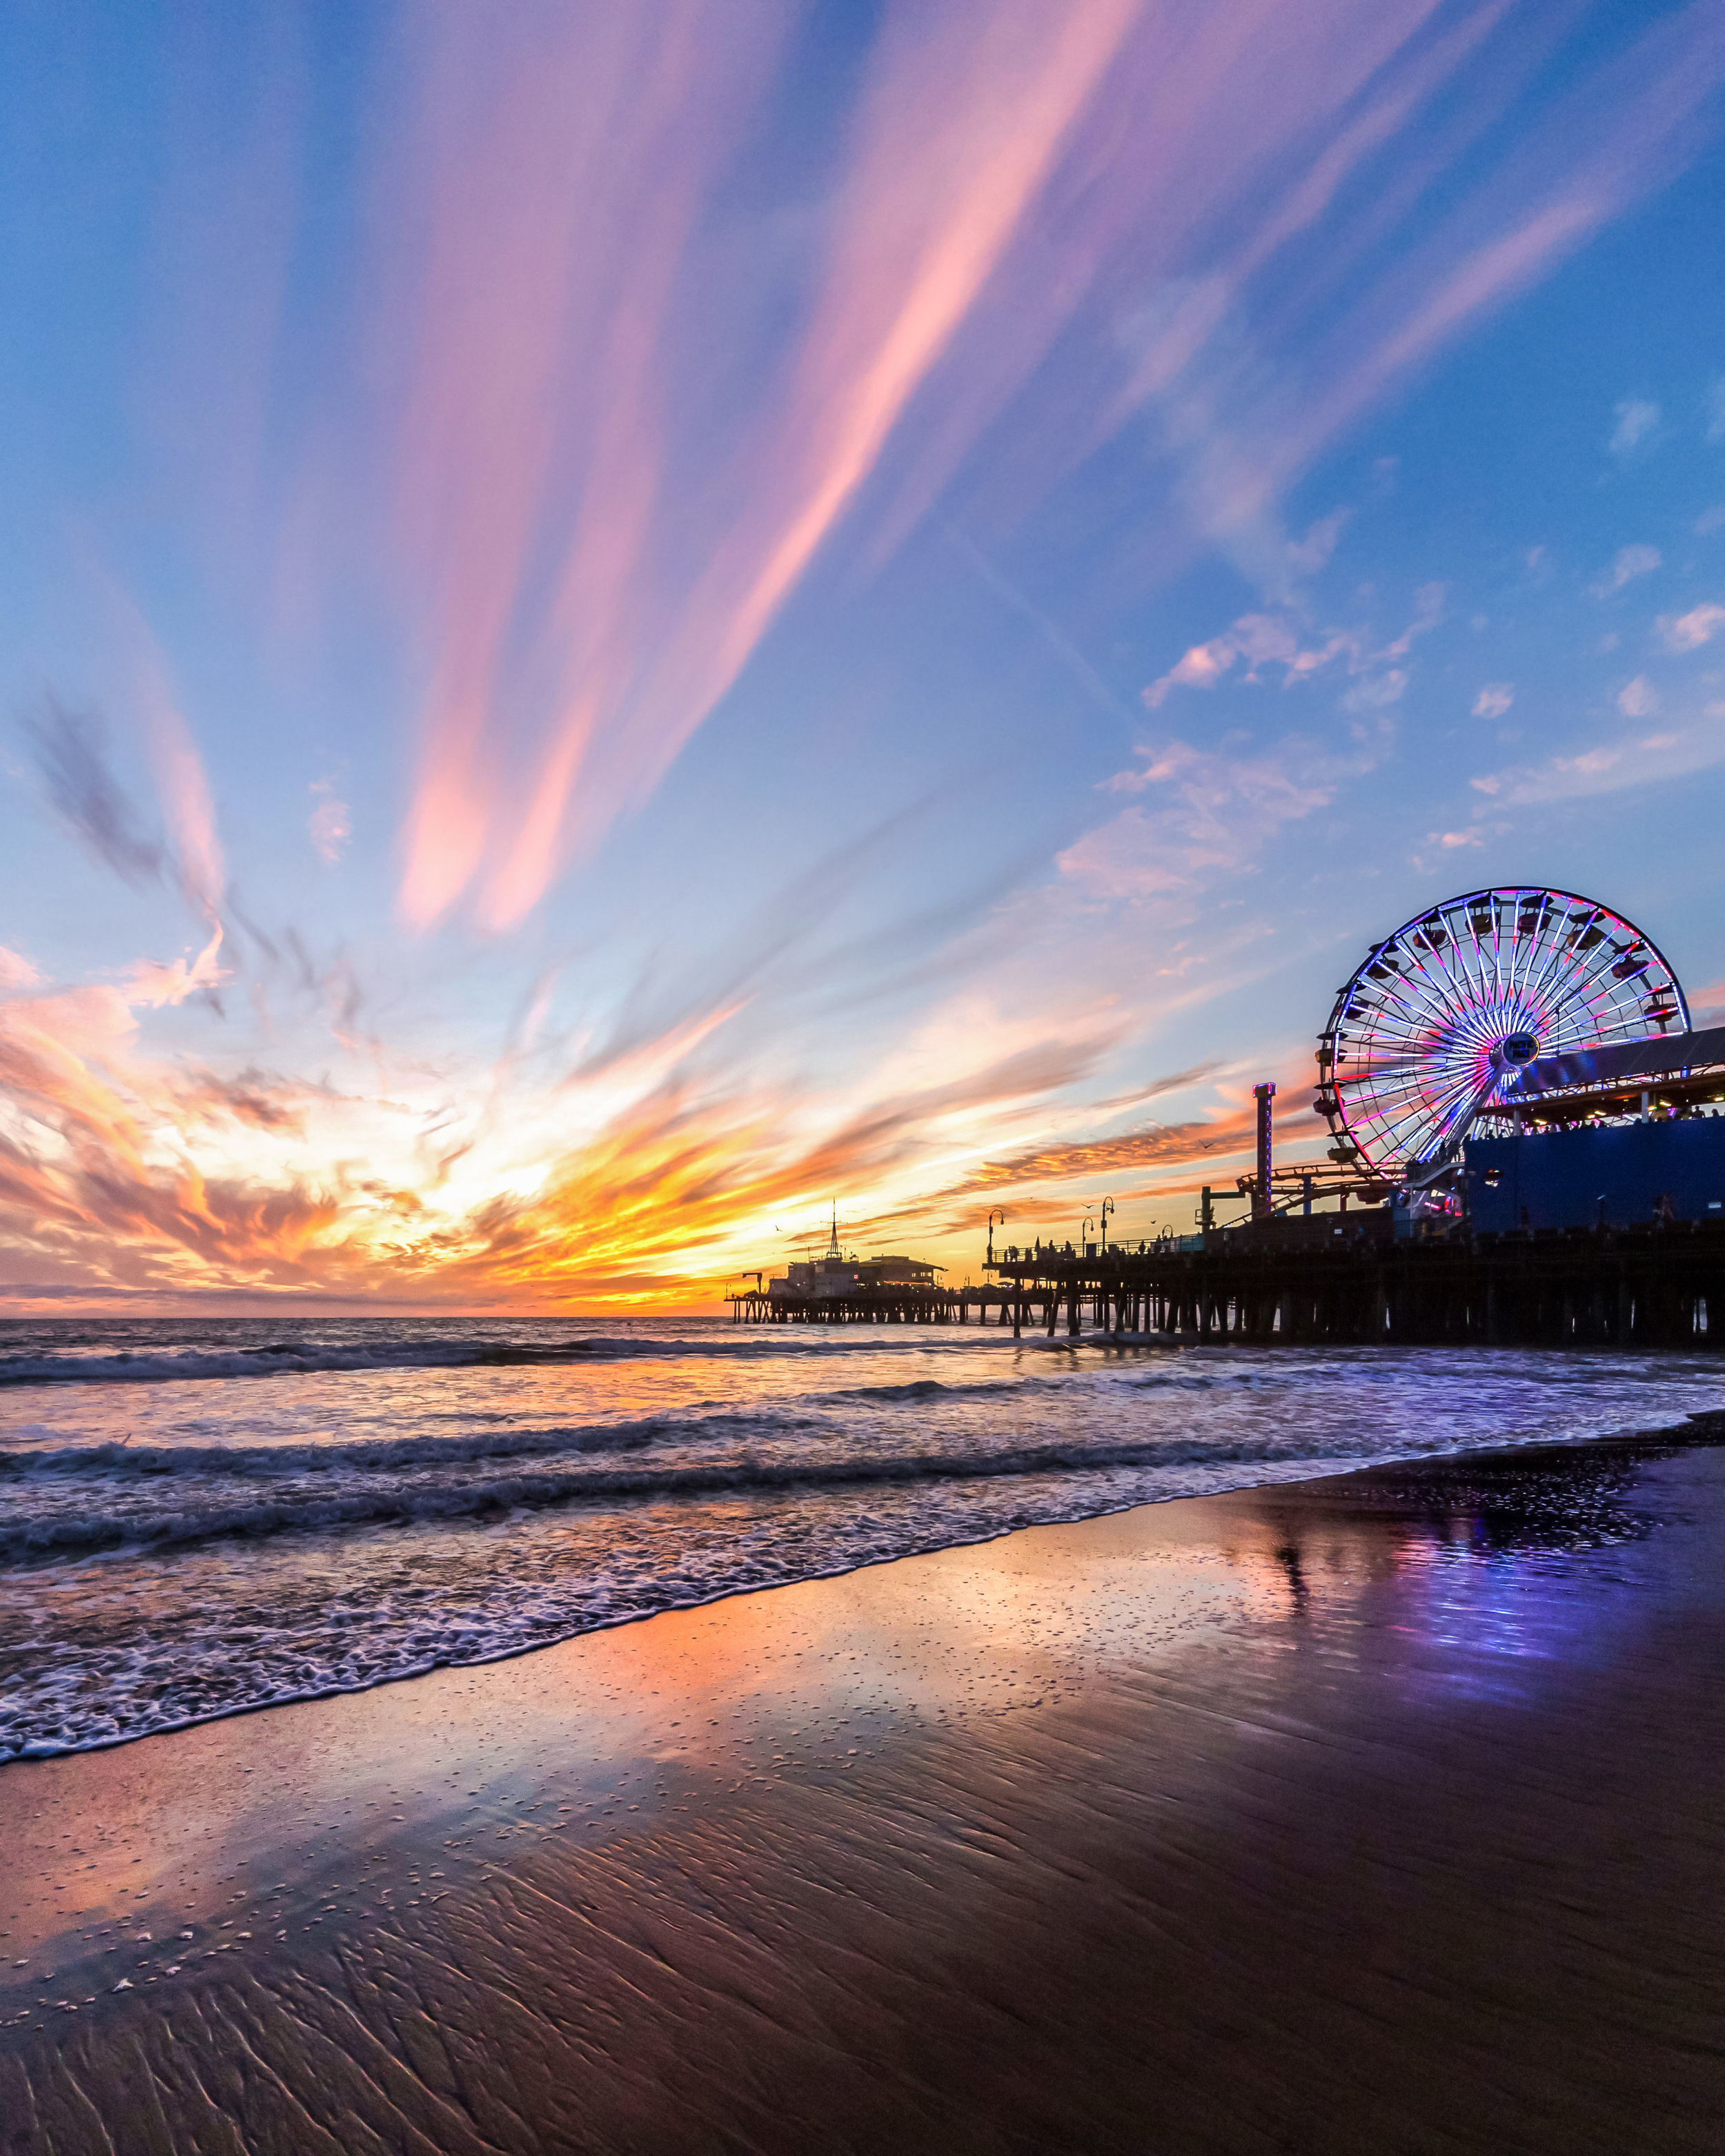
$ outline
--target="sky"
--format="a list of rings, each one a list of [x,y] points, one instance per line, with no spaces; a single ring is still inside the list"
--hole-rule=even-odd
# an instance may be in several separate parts
[[[1108,1196],[1118,1236],[1189,1229],[1201,1185],[1230,1193],[1250,1160],[1253,1085],[1276,1082],[1279,1159],[1318,1158],[1313,1038],[1367,946],[1440,899],[1490,884],[1548,885],[1601,900],[1657,940],[1703,1024],[1725,1004],[1725,11],[1650,0],[642,0],[223,7],[17,1],[0,18],[0,1316],[355,1309],[572,1314],[698,1311],[826,1233],[980,1278],[984,1238],[1071,1237]]]

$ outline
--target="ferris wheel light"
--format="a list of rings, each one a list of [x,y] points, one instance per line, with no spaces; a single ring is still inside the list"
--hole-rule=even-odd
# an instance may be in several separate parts
[[[1465,893],[1430,908],[1374,945],[1338,995],[1318,1045],[1319,1091],[1312,1106],[1330,1122],[1334,1158],[1392,1177],[1448,1154],[1477,1120],[1505,1126],[1520,1070],[1537,1057],[1646,1037],[1650,1028],[1690,1024],[1682,989],[1656,946],[1630,922],[1595,901],[1573,893],[1517,886]]]

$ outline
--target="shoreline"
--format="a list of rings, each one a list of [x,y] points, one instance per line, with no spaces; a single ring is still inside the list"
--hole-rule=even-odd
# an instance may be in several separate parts
[[[554,1639],[530,1640],[471,1661],[439,1660],[350,1686],[331,1686],[221,1707],[185,1719],[66,1747],[0,1753],[0,1774],[13,1767],[87,1756],[264,1713],[344,1698],[362,1698],[398,1684],[416,1684],[441,1673],[485,1669],[556,1650],[578,1640],[676,1614],[713,1608],[740,1597],[846,1578],[854,1573],[947,1552],[980,1549],[1014,1535],[1047,1527],[1081,1527],[1090,1521],[1118,1517],[1146,1508],[1239,1495],[1467,1459],[1495,1459],[1565,1450],[1586,1445],[1680,1440],[1716,1419],[1725,1427],[1725,1408],[1691,1411],[1680,1424],[1589,1438],[1532,1440],[1517,1445],[1479,1445],[1310,1471],[1310,1461],[1299,1461],[1296,1473],[1214,1490],[1128,1498],[1116,1507],[1060,1519],[999,1527],[986,1534],[885,1557],[865,1557],[852,1563],[766,1585],[737,1585],[698,1599],[623,1614]],[[1096,1335],[1027,1343],[1062,1348],[1142,1345],[1153,1337]]]
[[[269,2146],[285,2105],[357,2107],[386,2144],[431,2147],[1082,2147],[1131,2130],[1183,2147],[1368,2147],[1343,2136],[1302,2139],[1281,2030],[1362,1980],[1334,1915],[1362,1893],[1409,1893],[1435,1995],[1517,2087],[1477,2000],[1494,1901],[1545,1879],[1527,1953],[1574,1931],[1566,1907],[1604,1894],[1600,1928],[1548,1974],[1571,1998],[1643,1938],[1633,1898],[1611,1902],[1611,1835],[1645,1835],[1676,1881],[1658,1900],[1663,1948],[1636,1964],[1652,1998],[1667,1949],[1721,1915],[1705,1806],[1725,1796],[1725,1721],[1708,1674],[1725,1640],[1725,1414],[1654,1431],[1453,1454],[1144,1505],[657,1614],[506,1657],[1,1768],[0,2112],[76,2149],[132,2102],[125,2061],[148,2058],[163,2146],[203,2146],[196,2086],[226,2086],[223,2046],[240,2026],[272,2061],[222,2102]],[[1579,2111],[1545,2092],[1574,2148],[1596,2147],[1640,2072],[1606,2045]],[[1425,2039],[1393,2015],[1358,2132],[1379,2134]],[[1215,1958],[1259,1984],[1194,2034],[1184,2001],[1216,1982]],[[1507,1840],[1476,1815],[1488,1758],[1502,1757],[1517,1828]],[[1725,2096],[1717,2051],[1666,2059],[1668,2088]],[[1248,2123],[1211,2112],[1244,2056],[1265,2078]],[[500,2074],[531,2089],[532,2138],[501,2122]],[[1404,1829],[1365,1864],[1388,1778]],[[1553,1835],[1591,1853],[1574,1877],[1549,1881]],[[1289,1990],[1277,1954],[1315,1957],[1323,1980]],[[1122,2032],[1117,2009],[1153,1978],[1155,2010]],[[1099,2093],[1098,2022],[1126,2048]],[[1685,1979],[1712,2011],[1725,2001],[1692,1956]],[[1280,1945],[1261,1928],[1263,1893],[1286,1908]],[[1047,2090],[1022,2088],[1019,2049],[1036,2056]],[[413,2016],[430,2020],[443,2065],[424,2058]],[[1704,2146],[1679,2116],[1661,2147]],[[1073,1920],[1096,1951],[1068,1965]],[[1672,1793],[1693,1834],[1671,1843]],[[789,2107],[762,2099],[763,2061]],[[495,2029],[481,2002],[516,2000]],[[1153,2032],[1173,2014],[1178,2056]]]

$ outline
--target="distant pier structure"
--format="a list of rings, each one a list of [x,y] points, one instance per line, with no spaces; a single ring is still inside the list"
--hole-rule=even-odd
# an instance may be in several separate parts
[[[1009,1298],[998,1286],[944,1287],[938,1281],[942,1268],[904,1255],[880,1254],[864,1258],[840,1246],[835,1209],[828,1247],[819,1257],[790,1263],[784,1276],[764,1278],[764,1272],[745,1275],[755,1286],[728,1294],[733,1322],[851,1324],[860,1323],[916,1324],[968,1322],[973,1308],[980,1322],[992,1307],[1004,1312]]]

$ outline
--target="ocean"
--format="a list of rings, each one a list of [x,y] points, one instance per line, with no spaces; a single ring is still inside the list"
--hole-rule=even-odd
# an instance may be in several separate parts
[[[366,1687],[445,1665],[482,1662],[665,1609],[1173,1496],[1307,1477],[1378,1460],[1662,1426],[1722,1403],[1717,1359],[1568,1351],[1076,1347],[975,1327],[745,1328],[701,1319],[502,1322],[386,1320],[59,1322],[0,1325],[0,1759],[90,1748],[276,1702]]]

